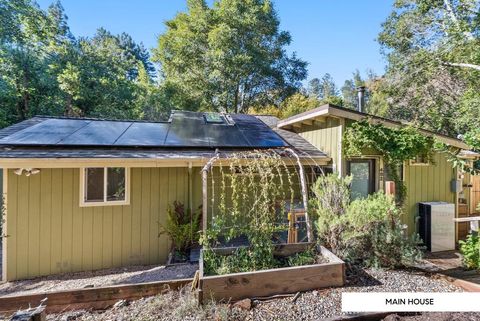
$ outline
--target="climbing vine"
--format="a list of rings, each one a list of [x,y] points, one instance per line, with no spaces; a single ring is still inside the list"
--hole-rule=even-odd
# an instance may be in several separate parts
[[[382,156],[386,167],[390,176],[395,182],[397,189],[397,200],[400,205],[405,201],[406,189],[400,176],[399,169],[403,162],[422,156],[431,161],[435,150],[436,141],[433,137],[422,134],[414,127],[408,126],[397,128],[390,128],[378,123],[373,123],[367,120],[363,120],[354,123],[346,129],[344,139],[344,152],[346,157],[350,157],[362,155],[367,150],[373,150]]]

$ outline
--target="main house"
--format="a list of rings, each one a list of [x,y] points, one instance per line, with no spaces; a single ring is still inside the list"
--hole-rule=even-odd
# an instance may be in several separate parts
[[[331,105],[326,105],[284,120],[269,116],[261,116],[211,113],[173,112],[169,120],[164,122],[121,121],[69,118],[36,117],[0,130],[0,166],[3,170],[3,191],[6,214],[4,226],[2,280],[24,279],[37,276],[131,265],[160,264],[165,263],[171,246],[170,240],[160,230],[166,219],[167,207],[177,200],[192,209],[202,206],[207,214],[211,209],[200,170],[215,156],[226,157],[239,151],[266,150],[276,152],[293,166],[299,161],[315,174],[317,168],[342,175],[362,172],[367,175],[357,175],[351,188],[363,196],[385,188],[383,161],[379,155],[368,154],[347,160],[342,153],[342,132],[353,122],[368,117],[389,126],[403,126],[399,123]],[[458,216],[465,203],[467,212],[473,212],[473,201],[469,194],[459,190],[453,190],[451,182],[461,178],[468,187],[469,177],[452,168],[443,155],[437,154],[433,164],[426,164],[413,160],[404,165],[403,176],[407,189],[406,222],[411,233],[416,230],[416,204],[421,201],[443,201],[456,204]],[[425,135],[436,135],[447,143],[460,149],[468,148],[462,141],[425,131]],[[284,153],[287,149],[295,155]],[[465,157],[477,157],[472,153]]]

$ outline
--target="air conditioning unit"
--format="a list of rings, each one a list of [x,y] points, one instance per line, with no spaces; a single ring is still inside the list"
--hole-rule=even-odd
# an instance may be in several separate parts
[[[422,202],[418,204],[419,208],[419,234],[429,252],[435,252],[451,250],[455,250],[455,224],[454,220],[455,216],[455,204],[443,202]]]

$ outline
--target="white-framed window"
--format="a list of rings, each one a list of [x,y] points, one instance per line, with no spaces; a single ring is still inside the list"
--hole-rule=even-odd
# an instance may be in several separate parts
[[[88,167],[80,169],[80,206],[84,207],[89,206],[129,205],[130,201],[130,190],[129,186],[130,176],[130,169],[125,167]]]
[[[428,156],[426,155],[419,155],[414,158],[415,159],[410,160],[410,165],[413,166],[427,166],[431,165],[431,163]]]

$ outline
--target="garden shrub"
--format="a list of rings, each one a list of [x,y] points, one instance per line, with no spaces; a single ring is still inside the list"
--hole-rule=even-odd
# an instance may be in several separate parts
[[[393,198],[380,192],[363,199],[358,199],[352,202],[345,198],[349,195],[348,186],[350,178],[343,179],[334,174],[326,177],[320,177],[314,187],[314,193],[317,199],[312,202],[318,214],[317,228],[320,240],[336,254],[346,261],[352,263],[357,263],[371,267],[385,267],[389,268],[412,264],[421,258],[421,251],[416,245],[417,237],[408,238],[405,234],[405,227],[401,222],[402,211],[397,207]],[[337,191],[338,195],[332,197],[332,191]]]
[[[162,226],[164,231],[159,234],[166,233],[171,239],[173,244],[172,245],[173,249],[177,251],[181,254],[186,255],[188,251],[199,239],[199,235],[201,215],[201,207],[192,213],[190,209],[186,210],[184,205],[180,202],[174,201],[173,206],[169,206],[167,210],[167,217],[166,224]]]
[[[478,233],[473,233],[468,235],[465,241],[459,241],[460,247],[460,251],[463,256],[463,263],[466,268],[472,269],[476,269],[480,268],[480,242],[479,238]]]

